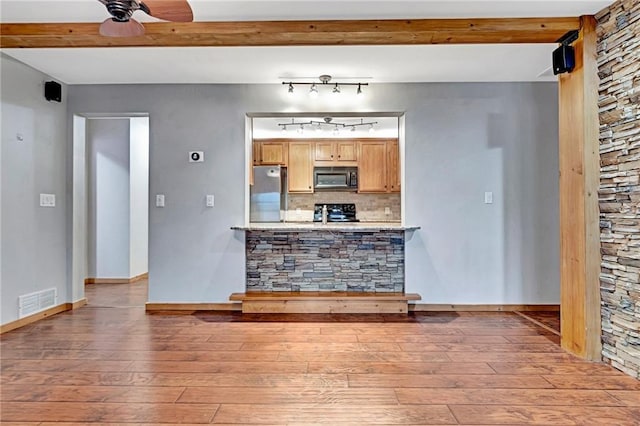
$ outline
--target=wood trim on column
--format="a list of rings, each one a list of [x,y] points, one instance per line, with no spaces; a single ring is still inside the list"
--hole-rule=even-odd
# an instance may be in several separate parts
[[[146,46],[268,46],[387,45],[462,44],[539,43],[552,43],[568,31],[579,27],[579,19],[574,17],[547,18],[501,18],[354,20],[199,22],[181,23],[159,22],[144,23],[145,35],[137,37],[105,37],[98,34],[99,23],[0,23],[0,48],[121,47]]]
[[[573,44],[575,49],[576,63],[573,72],[559,75],[559,139],[560,197],[561,315],[561,344],[564,349],[581,357],[591,360],[601,360],[601,325],[599,280],[600,266],[599,214],[598,197],[599,178],[598,101],[598,82],[596,58],[596,22],[593,16],[583,16],[581,20],[580,38]]]

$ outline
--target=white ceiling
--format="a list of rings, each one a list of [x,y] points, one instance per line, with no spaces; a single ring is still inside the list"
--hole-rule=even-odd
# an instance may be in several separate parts
[[[371,82],[518,81],[556,81],[549,71],[554,44],[532,45],[442,45],[408,46],[261,47],[48,49],[2,49],[4,53],[69,84],[143,83],[279,83],[284,80],[330,74],[336,79],[351,77]],[[384,19],[403,18],[576,16],[596,13],[613,1],[577,0],[505,0],[497,1],[475,0],[446,0],[387,1],[365,0],[335,1],[290,0],[280,1],[262,0],[246,1],[190,0],[196,21],[258,20]],[[109,17],[104,6],[96,0],[0,0],[0,22],[100,22]],[[137,11],[134,18],[144,21],[154,20]]]

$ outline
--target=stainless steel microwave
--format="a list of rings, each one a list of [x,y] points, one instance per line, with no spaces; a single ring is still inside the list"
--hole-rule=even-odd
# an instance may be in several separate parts
[[[314,191],[357,191],[358,187],[358,171],[357,167],[314,167]]]

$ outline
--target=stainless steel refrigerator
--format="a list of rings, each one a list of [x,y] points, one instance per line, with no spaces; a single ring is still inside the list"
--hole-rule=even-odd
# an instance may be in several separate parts
[[[253,166],[253,176],[254,182],[250,189],[250,222],[277,222],[284,221],[287,205],[287,180],[286,169],[279,166]]]

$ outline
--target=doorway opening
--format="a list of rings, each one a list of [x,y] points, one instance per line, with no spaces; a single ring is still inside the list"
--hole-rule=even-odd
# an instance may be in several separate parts
[[[73,226],[72,286],[76,292],[86,292],[89,306],[100,307],[142,307],[147,299],[148,262],[149,174],[149,116],[139,114],[134,116],[110,115],[90,115],[74,117]],[[134,287],[123,293],[123,283]]]

